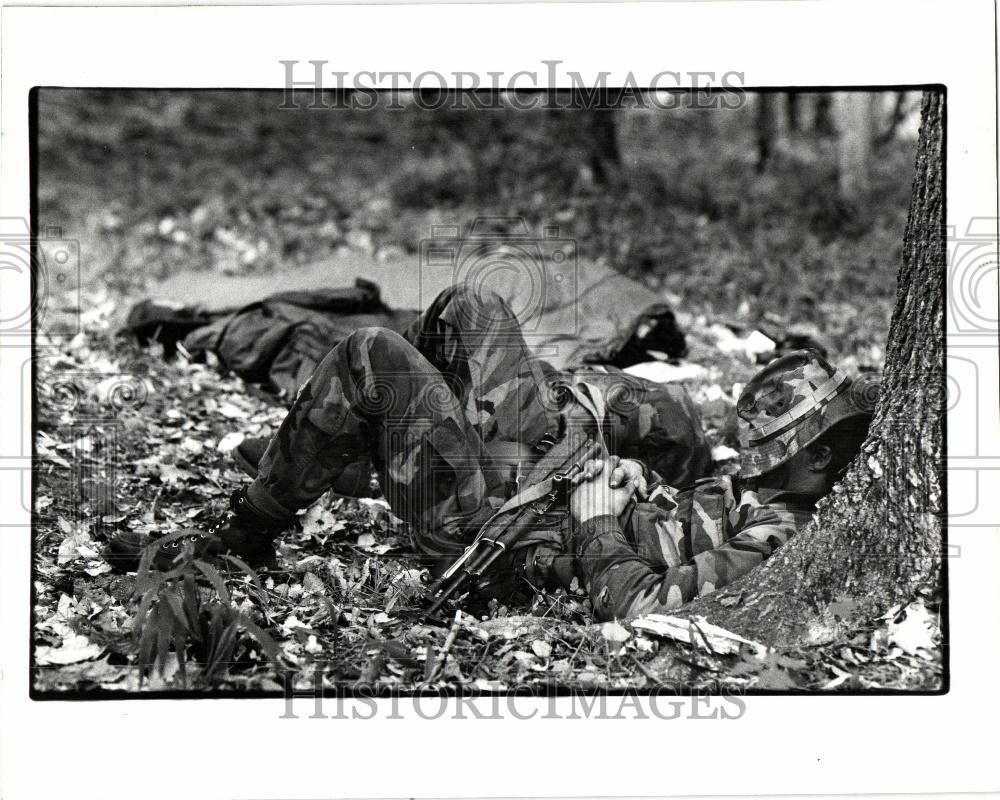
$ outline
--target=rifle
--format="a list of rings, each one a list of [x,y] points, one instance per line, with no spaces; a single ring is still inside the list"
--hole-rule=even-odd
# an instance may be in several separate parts
[[[495,561],[515,544],[525,531],[516,524],[527,513],[544,514],[558,505],[566,505],[575,477],[582,471],[585,463],[603,453],[603,446],[589,438],[563,461],[560,469],[510,498],[482,525],[471,543],[428,589],[427,595],[434,601],[423,617],[431,617],[451,598],[468,586],[474,586]],[[508,516],[496,532],[490,530],[491,526],[504,515]]]

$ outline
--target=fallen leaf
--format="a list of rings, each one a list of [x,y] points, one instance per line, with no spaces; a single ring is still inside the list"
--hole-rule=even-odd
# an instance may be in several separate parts
[[[88,532],[84,531],[68,534],[59,547],[57,557],[57,564],[62,565],[68,563],[81,555],[96,556],[98,553],[88,546],[94,544]],[[88,553],[81,553],[82,548]]]
[[[835,673],[836,677],[831,680],[822,686],[822,690],[831,690],[838,687],[843,683],[851,678],[853,674],[840,669],[836,665],[829,665],[829,669]]]
[[[552,650],[551,645],[543,640],[534,640],[531,645],[532,650],[537,657],[545,659],[550,658]]]
[[[191,437],[186,437],[181,443],[181,447],[186,451],[194,455],[196,455],[202,452],[204,448],[204,444],[200,441]]]
[[[40,646],[36,648],[36,663],[44,665],[66,665],[94,659],[100,656],[105,650],[102,646],[92,643],[87,637],[80,635],[73,635],[64,639],[59,647]]]
[[[412,568],[403,570],[393,579],[393,583],[416,589],[421,589],[424,585],[423,577],[427,570],[423,569]]]
[[[745,676],[758,678],[754,688],[777,690],[795,688],[799,685],[789,670],[800,669],[807,666],[805,661],[771,651],[764,654],[752,656],[746,653],[731,671],[734,676]]]
[[[43,455],[43,459],[50,461],[64,468],[69,469],[73,466],[69,462],[54,453],[48,452]]]
[[[73,614],[74,600],[68,595],[64,593],[60,596],[57,606],[57,613],[62,619],[67,619]]]
[[[888,627],[888,639],[890,644],[898,647],[909,655],[917,655],[919,650],[931,651],[935,648],[932,630],[933,622],[931,616],[921,601],[917,601],[908,607],[904,619],[899,623],[891,623]]]
[[[290,615],[281,625],[281,631],[287,635],[291,634],[298,628],[306,629],[306,625],[294,615]]]
[[[787,672],[775,666],[768,666],[758,674],[758,680],[754,688],[776,690],[784,690],[796,688],[797,684]]]
[[[172,485],[178,483],[183,480],[188,480],[194,477],[192,473],[186,470],[177,467],[171,464],[160,463],[158,466],[159,477],[163,483]]]
[[[224,416],[231,419],[237,419],[244,418],[248,415],[242,409],[230,402],[226,401],[218,404],[217,411]]]
[[[345,522],[337,517],[335,513],[321,503],[315,503],[300,516],[302,530],[306,535],[324,537],[340,532],[347,527]]]
[[[311,572],[307,572],[303,578],[302,584],[304,591],[314,594],[325,594],[326,590],[326,586],[316,575]]]
[[[600,630],[602,637],[607,640],[613,642],[624,642],[631,638],[631,632],[619,623],[614,621],[602,623]]]
[[[243,442],[245,435],[241,432],[231,432],[224,435],[215,448],[220,452],[226,453],[230,452]]]
[[[822,690],[831,690],[838,687],[848,679],[850,675],[845,673],[838,676],[822,686]]]
[[[746,354],[749,360],[754,361],[760,355],[773,352],[777,346],[775,341],[758,330],[753,330],[746,339],[744,345]]]

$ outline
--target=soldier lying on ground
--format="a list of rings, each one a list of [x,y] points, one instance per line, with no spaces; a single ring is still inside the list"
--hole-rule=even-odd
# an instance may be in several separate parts
[[[230,510],[206,531],[189,530],[158,543],[132,531],[116,535],[108,549],[109,561],[133,569],[146,546],[154,548],[153,566],[167,570],[185,550],[203,558],[231,553],[256,566],[274,562],[274,539],[294,524],[296,513],[330,490],[358,496],[368,488],[367,459],[372,459],[391,510],[410,525],[415,543],[438,572],[464,548],[505,499],[525,490],[518,477],[572,432],[586,431],[604,444],[609,459],[592,461],[571,498],[572,517],[564,513],[554,531],[507,555],[507,566],[530,588],[567,584],[575,571],[588,588],[599,618],[630,618],[640,613],[674,608],[751,570],[810,518],[816,500],[829,490],[839,470],[857,453],[871,415],[848,377],[808,351],[784,357],[762,371],[739,397],[738,413],[748,425],[742,459],[743,477],[756,479],[756,486],[741,487],[730,478],[704,478],[711,458],[694,404],[681,387],[649,383],[607,367],[560,373],[528,353],[516,318],[502,298],[460,286],[444,291],[403,336],[381,328],[360,329],[330,351],[303,388],[263,454],[240,450],[255,480],[232,496]]]

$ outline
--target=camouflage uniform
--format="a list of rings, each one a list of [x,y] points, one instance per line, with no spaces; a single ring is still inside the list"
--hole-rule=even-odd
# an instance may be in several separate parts
[[[393,512],[412,526],[416,544],[430,556],[450,556],[458,552],[509,492],[509,469],[496,452],[513,447],[526,460],[564,433],[576,413],[575,403],[563,389],[569,377],[530,355],[513,312],[496,293],[482,295],[462,285],[444,291],[403,335],[381,328],[361,328],[332,349],[303,387],[260,462],[258,475],[246,495],[257,510],[276,519],[287,518],[335,485],[342,491],[344,473],[364,474],[356,465],[371,457]],[[711,455],[694,404],[680,387],[652,384],[609,368],[583,371],[591,392],[601,393],[607,410],[605,432],[610,451],[642,460],[673,483],[688,483],[706,474]]]
[[[655,488],[648,502],[638,503],[625,525],[611,516],[598,516],[578,526],[574,535],[577,572],[590,593],[596,617],[603,619],[629,619],[648,613],[665,613],[735,580],[761,563],[811,519],[818,496],[757,492],[743,488],[729,476],[702,480],[681,491],[662,485]]]
[[[682,492],[662,484],[651,490],[649,502],[637,503],[627,520],[601,515],[578,525],[573,532],[576,569],[589,591],[597,617],[629,619],[643,614],[669,611],[735,580],[761,563],[811,519],[819,496],[769,490],[753,491],[729,477],[704,479]],[[853,381],[813,351],[798,351],[776,360],[750,380],[736,404],[741,424],[741,477],[757,477],[781,465],[838,422],[854,416],[871,417],[877,394],[877,381]]]

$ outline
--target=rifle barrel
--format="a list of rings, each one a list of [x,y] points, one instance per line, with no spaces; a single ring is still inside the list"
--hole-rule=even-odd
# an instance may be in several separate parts
[[[481,539],[482,544],[489,545],[489,549],[480,549],[476,554],[476,558],[459,571],[435,599],[432,605],[427,612],[428,616],[435,614],[450,597],[454,596],[466,583],[480,576],[506,549],[504,544],[492,539]]]

